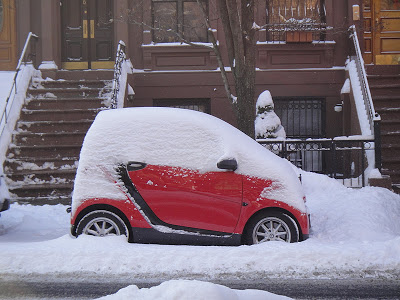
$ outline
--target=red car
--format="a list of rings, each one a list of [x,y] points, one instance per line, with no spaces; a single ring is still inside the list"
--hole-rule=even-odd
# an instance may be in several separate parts
[[[117,235],[127,235],[129,242],[151,243],[232,245],[261,243],[267,241],[297,242],[307,238],[309,234],[309,224],[304,195],[301,184],[289,163],[273,154],[232,126],[210,115],[188,110],[164,108],[127,108],[104,111],[99,114],[85,137],[81,152],[72,201],[71,224],[72,235],[77,236],[83,233],[96,236]]]

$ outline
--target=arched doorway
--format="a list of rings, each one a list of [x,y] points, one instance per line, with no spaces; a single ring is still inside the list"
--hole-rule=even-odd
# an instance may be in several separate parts
[[[62,69],[104,69],[113,68],[114,62],[113,37],[114,23],[113,14],[113,0],[104,0],[100,1],[94,0],[61,0],[62,34]]]
[[[400,0],[363,0],[364,28],[364,43],[365,47],[364,56],[365,63],[379,65],[395,65],[400,64]]]
[[[16,66],[17,57],[16,56],[16,32],[15,15],[16,9],[14,0],[0,0],[0,70],[14,70]]]

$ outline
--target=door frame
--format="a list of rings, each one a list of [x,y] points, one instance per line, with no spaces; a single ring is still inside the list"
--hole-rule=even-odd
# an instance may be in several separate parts
[[[61,65],[63,69],[73,69],[77,70],[92,69],[114,69],[114,60],[112,56],[110,60],[105,60],[103,61],[99,60],[97,61],[91,58],[92,52],[93,54],[92,48],[96,47],[95,42],[95,22],[94,17],[97,3],[96,0],[79,0],[82,1],[81,16],[81,23],[82,47],[82,51],[87,55],[87,59],[83,61],[65,61],[66,58],[61,55]],[[61,12],[60,10],[61,20],[61,31],[62,29],[61,35],[65,40],[64,23],[64,14],[61,7]],[[111,37],[112,45],[116,44],[114,40],[115,31],[115,26],[113,26],[111,30]],[[110,50],[113,54],[114,49]],[[113,5],[114,7],[114,1],[112,1]],[[62,40],[62,44],[65,43]],[[62,45],[63,49],[64,45]]]

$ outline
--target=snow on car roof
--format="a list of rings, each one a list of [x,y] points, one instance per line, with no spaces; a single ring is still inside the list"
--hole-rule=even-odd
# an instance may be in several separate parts
[[[227,123],[210,115],[186,109],[145,107],[147,108],[126,108],[102,111],[97,116],[84,139],[73,194],[73,210],[84,200],[94,198],[126,199],[120,188],[109,177],[116,176],[115,167],[119,164],[134,161],[157,165],[172,166],[192,169],[200,172],[221,171],[217,167],[217,162],[224,158],[235,158],[238,162],[237,173],[273,180],[283,186],[273,196],[268,189],[261,196],[285,202],[305,212],[304,204],[297,199],[302,198],[301,187],[295,174],[288,162],[270,152],[243,133]]]

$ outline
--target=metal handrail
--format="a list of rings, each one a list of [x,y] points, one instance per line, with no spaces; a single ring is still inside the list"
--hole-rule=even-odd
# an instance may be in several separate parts
[[[359,79],[363,96],[365,108],[366,108],[369,122],[371,130],[374,136],[375,146],[375,168],[381,170],[382,165],[381,150],[381,139],[380,124],[381,118],[379,114],[375,111],[365,69],[358,37],[355,25],[349,26],[350,36],[353,42],[355,53],[355,59]]]
[[[113,84],[112,89],[111,104],[110,108],[114,109],[117,108],[118,104],[118,96],[120,88],[120,79],[122,72],[122,65],[123,63],[126,59],[126,55],[125,50],[126,46],[124,42],[120,40],[118,44],[115,63],[114,67],[114,71]]]
[[[350,33],[350,37],[353,41],[355,52],[355,59],[357,68],[358,76],[360,81],[365,107],[366,107],[370,125],[371,129],[371,132],[374,132],[374,120],[380,120],[379,114],[375,111],[370,90],[365,69],[361,51],[359,41],[357,34],[355,25],[351,25],[349,29]]]
[[[15,91],[14,98],[11,99],[15,99],[15,95],[17,92],[17,86],[16,82],[18,74],[21,69],[21,65],[26,62],[26,57],[31,58],[35,56],[36,55],[35,53],[31,53],[27,54],[27,50],[29,45],[32,38],[36,40],[37,42],[38,36],[34,34],[31,32],[29,32],[23,48],[23,50],[20,57],[18,62],[10,91],[6,100],[0,121],[0,124],[3,124],[3,120],[5,123],[1,131],[0,137],[2,135],[6,124],[7,124],[8,118],[7,111],[13,91]]]

